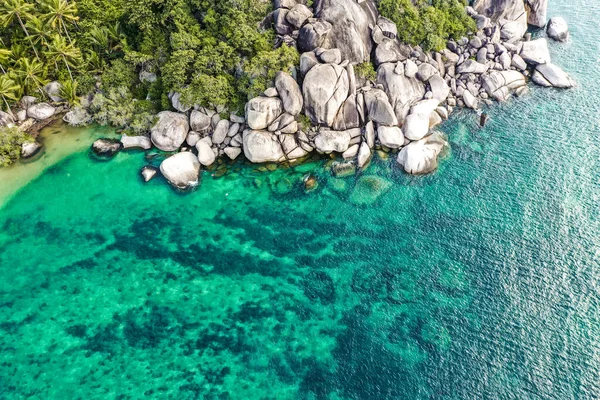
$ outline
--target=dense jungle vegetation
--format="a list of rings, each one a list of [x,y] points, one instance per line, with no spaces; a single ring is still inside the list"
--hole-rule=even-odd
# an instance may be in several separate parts
[[[171,108],[168,94],[176,91],[182,93],[182,102],[189,105],[196,104],[241,112],[248,97],[256,95],[266,88],[277,71],[284,70],[298,63],[299,58],[296,49],[284,46],[274,50],[275,37],[272,29],[263,29],[259,26],[272,7],[270,0],[3,0],[0,4],[0,94],[3,109],[7,109],[25,94],[46,99],[42,86],[55,79],[62,83],[60,96],[72,105],[77,105],[81,97],[101,88],[90,108],[97,122],[128,128],[135,133],[146,132],[153,122],[153,116],[157,111]],[[397,22],[400,40],[412,44],[421,44],[426,49],[440,49],[449,37],[459,37],[475,29],[474,23],[465,13],[463,0],[414,0],[379,0],[381,14]]]
[[[63,87],[61,96],[74,105],[80,95],[88,94],[98,85],[104,94],[95,100],[94,109],[103,112],[102,121],[120,126],[133,124],[139,132],[145,130],[149,115],[157,110],[170,108],[168,94],[172,91],[181,91],[183,103],[226,107],[238,111],[247,98],[262,91],[277,70],[284,70],[299,62],[296,50],[286,46],[273,50],[274,36],[272,29],[259,29],[259,24],[270,11],[270,2],[251,0],[68,0],[4,0],[0,5],[0,94],[5,108],[25,94],[44,97],[41,88],[51,80],[59,80]],[[128,108],[129,112],[116,113],[118,107]],[[139,80],[141,70],[146,79]]]
[[[465,8],[468,0],[380,0],[378,6],[381,14],[395,22],[397,26],[399,39],[404,43],[415,45],[420,45],[426,50],[440,50],[446,47],[447,41],[452,38],[457,39],[476,31],[476,25],[473,19],[467,15]]]

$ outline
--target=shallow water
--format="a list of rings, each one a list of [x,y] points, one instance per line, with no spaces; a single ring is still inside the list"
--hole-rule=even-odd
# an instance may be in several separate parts
[[[600,181],[598,32],[595,23],[600,5],[587,5],[585,9],[553,4],[551,15],[563,15],[572,24],[572,41],[564,45],[552,44],[553,58],[581,83],[571,92],[534,88],[530,96],[490,108],[491,122],[479,130],[474,113],[459,113],[443,127],[453,146],[436,174],[409,178],[390,160],[375,160],[362,177],[339,180],[329,177],[320,161],[294,169],[263,173],[240,162],[223,178],[205,171],[200,189],[189,195],[178,195],[159,179],[143,185],[138,171],[146,162],[141,152],[122,153],[110,162],[97,162],[81,151],[51,167],[12,197],[0,212],[0,398],[185,398],[280,399],[594,399],[600,397],[600,317],[598,288],[600,277]],[[319,177],[319,189],[305,194],[300,180],[310,170]],[[1,181],[2,194],[14,190]]]

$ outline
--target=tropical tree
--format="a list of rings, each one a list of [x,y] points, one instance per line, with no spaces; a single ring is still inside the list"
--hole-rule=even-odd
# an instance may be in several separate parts
[[[31,17],[31,13],[34,7],[34,5],[23,0],[3,0],[0,4],[0,24],[6,28],[16,19],[29,41],[37,59],[39,60],[39,56],[27,29],[26,28],[23,20]]]
[[[79,49],[72,44],[68,44],[64,38],[58,34],[54,34],[51,41],[48,46],[47,56],[54,61],[58,61],[59,60],[63,62],[67,68],[71,81],[73,81],[73,76],[71,71],[71,67],[75,67],[81,60],[81,54]]]
[[[47,11],[43,16],[46,21],[53,29],[62,30],[65,34],[71,44],[73,44],[67,28],[67,22],[75,23],[79,19],[77,15],[77,5],[73,2],[68,4],[67,0],[47,0],[42,3]]]
[[[35,91],[39,91],[44,97],[45,94],[42,88],[48,81],[46,78],[47,74],[47,70],[43,63],[38,60],[31,60],[27,58],[20,58],[12,70],[12,77],[19,83],[26,93],[32,93]]]
[[[11,59],[12,54],[11,50],[0,48],[0,70],[3,74],[7,74],[5,67],[8,68],[8,65]]]
[[[12,115],[12,114],[8,100],[17,101],[18,99],[18,94],[20,91],[21,87],[17,84],[5,74],[0,75],[0,96],[6,106],[8,112]]]

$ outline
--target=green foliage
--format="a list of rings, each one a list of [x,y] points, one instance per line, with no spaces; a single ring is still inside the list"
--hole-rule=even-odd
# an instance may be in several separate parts
[[[366,80],[372,81],[376,81],[377,77],[377,74],[372,63],[370,62],[364,62],[366,63],[359,64],[354,67],[355,75],[361,78],[368,79]]]
[[[5,167],[10,165],[19,159],[21,150],[21,144],[32,139],[29,135],[21,131],[17,127],[10,128],[4,127],[0,127],[0,167]]]
[[[308,131],[312,125],[312,121],[311,121],[310,117],[307,116],[303,114],[300,114],[297,118],[297,120],[301,128],[304,132]]]
[[[275,50],[266,50],[259,53],[246,65],[244,69],[248,82],[242,90],[246,97],[254,97],[259,95],[272,84],[276,74],[280,71],[289,71],[295,65],[299,64],[299,55],[296,49],[287,46],[283,46]]]
[[[95,121],[102,125],[109,125],[127,130],[129,133],[138,134],[146,134],[150,129],[154,122],[154,115],[156,111],[153,104],[147,101],[140,101],[135,99],[129,89],[124,87],[110,89],[105,93],[99,93],[95,95],[90,108]]]
[[[381,14],[395,22],[398,28],[398,34],[400,41],[413,45],[420,45],[426,50],[440,50],[445,48],[447,40],[451,38],[457,39],[477,30],[475,23],[465,12],[466,0],[416,0],[414,5],[412,0],[380,0],[379,9]]]

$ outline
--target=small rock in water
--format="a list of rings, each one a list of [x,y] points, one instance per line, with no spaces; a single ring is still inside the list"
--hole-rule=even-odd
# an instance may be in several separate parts
[[[112,158],[123,148],[123,144],[119,140],[111,139],[98,139],[93,143],[92,148],[95,155],[105,158]]]
[[[481,127],[485,127],[485,126],[489,119],[489,116],[485,113],[481,113],[480,118],[480,122],[479,120],[480,126]]]
[[[38,142],[33,141],[35,142],[27,142],[22,144],[21,149],[21,157],[25,159],[28,158],[32,157],[39,152],[39,151],[42,147],[42,145]]]
[[[332,174],[336,177],[340,178],[341,177],[345,177],[353,175],[356,173],[356,167],[354,163],[350,162],[337,162],[333,164],[332,165]]]
[[[147,182],[154,178],[158,171],[157,168],[150,166],[144,166],[140,172],[144,181]]]
[[[309,192],[317,188],[318,186],[318,182],[316,176],[310,174],[304,177],[304,186],[306,191]]]
[[[359,180],[350,197],[350,202],[357,205],[370,205],[374,203],[391,188],[392,184],[391,182],[383,178],[376,176],[362,176]]]

